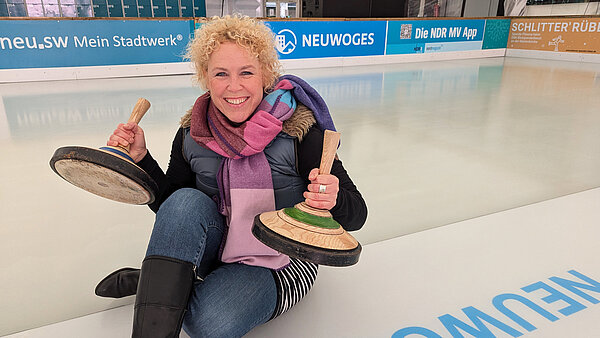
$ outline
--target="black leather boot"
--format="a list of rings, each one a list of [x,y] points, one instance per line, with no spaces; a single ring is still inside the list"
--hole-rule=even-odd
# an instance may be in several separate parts
[[[99,282],[95,289],[95,294],[101,297],[114,298],[120,298],[128,296],[135,295],[137,288],[139,279],[140,269],[132,268],[121,268],[121,269],[114,271]]]
[[[179,337],[184,316],[189,298],[191,294],[195,278],[194,264],[172,258],[160,256],[148,256],[143,261],[138,284],[134,310],[132,338],[175,338]]]

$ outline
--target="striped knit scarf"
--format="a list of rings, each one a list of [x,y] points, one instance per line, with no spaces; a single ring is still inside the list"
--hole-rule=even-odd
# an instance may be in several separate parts
[[[220,211],[226,218],[228,229],[221,259],[225,263],[237,262],[249,265],[260,266],[272,269],[280,269],[289,264],[289,258],[268,247],[256,239],[251,232],[254,216],[263,212],[275,210],[274,194],[270,167],[263,150],[277,135],[282,129],[283,121],[287,120],[295,111],[297,99],[312,110],[319,125],[324,129],[334,129],[329,112],[323,100],[314,89],[301,79],[293,76],[285,76],[280,79],[273,92],[265,96],[251,117],[239,126],[232,126],[227,119],[213,104],[208,93],[198,98],[192,110],[190,134],[197,143],[224,157],[217,179],[220,193]]]

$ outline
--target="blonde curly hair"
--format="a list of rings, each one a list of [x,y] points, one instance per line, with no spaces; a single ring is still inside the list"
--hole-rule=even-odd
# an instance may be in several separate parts
[[[194,78],[203,88],[207,89],[206,73],[208,69],[208,61],[213,52],[224,42],[233,42],[246,49],[249,54],[257,58],[262,68],[263,82],[263,89],[266,93],[274,86],[280,75],[281,65],[276,51],[274,34],[265,24],[250,17],[238,15],[228,16],[222,17],[213,17],[202,24],[200,28],[195,31],[195,36],[187,47],[187,57],[193,64],[196,71]]]

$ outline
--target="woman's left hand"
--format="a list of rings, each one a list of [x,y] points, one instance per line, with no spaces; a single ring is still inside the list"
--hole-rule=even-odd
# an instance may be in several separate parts
[[[308,191],[303,194],[306,200],[305,201],[308,205],[318,209],[329,210],[333,208],[336,204],[337,195],[339,190],[339,181],[337,177],[331,174],[321,175],[318,168],[315,168],[310,171],[308,179],[312,182],[308,186]]]

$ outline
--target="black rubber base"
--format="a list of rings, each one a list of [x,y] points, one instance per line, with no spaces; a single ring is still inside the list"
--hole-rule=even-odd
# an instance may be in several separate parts
[[[317,247],[305,244],[280,235],[264,225],[260,220],[258,214],[254,219],[252,230],[253,235],[260,241],[266,245],[279,252],[292,257],[317,264],[330,266],[341,267],[350,266],[357,263],[362,249],[359,243],[356,248],[349,250],[336,250]]]
[[[132,162],[126,160],[111,153],[97,149],[77,146],[65,146],[57,149],[52,157],[50,161],[50,165],[53,171],[68,182],[74,184],[61,175],[57,170],[55,166],[58,161],[65,160],[71,160],[87,162],[100,166],[113,171],[133,181],[141,186],[150,195],[149,199],[143,203],[135,203],[131,202],[131,204],[149,204],[154,202],[158,187],[154,180],[143,170]],[[110,198],[110,197],[100,195],[101,197]],[[130,203],[126,201],[119,201],[121,202]]]

